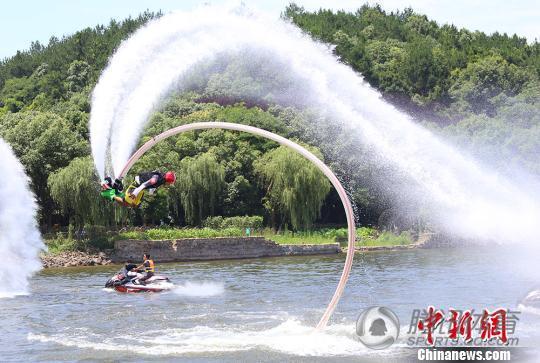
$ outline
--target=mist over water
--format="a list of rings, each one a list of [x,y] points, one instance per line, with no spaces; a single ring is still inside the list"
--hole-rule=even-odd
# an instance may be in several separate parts
[[[354,338],[354,327],[350,325],[340,324],[333,325],[323,332],[314,332],[313,327],[304,325],[294,319],[290,319],[273,328],[261,330],[252,330],[228,328],[214,328],[203,326],[198,326],[188,329],[170,329],[153,332],[152,338],[134,339],[130,336],[124,338],[128,344],[118,344],[119,338],[107,340],[103,342],[89,341],[88,337],[60,335],[52,336],[29,333],[28,340],[33,342],[52,343],[69,347],[84,348],[90,348],[99,351],[128,351],[145,356],[183,355],[194,354],[201,354],[250,351],[255,348],[267,350],[278,353],[299,356],[327,357],[336,356],[367,356],[376,354],[363,346]]]
[[[222,283],[218,283],[209,281],[203,281],[199,282],[195,281],[187,281],[182,284],[176,285],[173,291],[176,295],[180,296],[191,297],[211,297],[221,295],[226,291]]]
[[[101,77],[93,93],[90,127],[92,150],[96,167],[101,176],[107,173],[119,174],[135,147],[150,115],[172,91],[194,89],[201,80],[216,89],[231,87],[237,99],[257,99],[282,105],[308,109],[314,112],[313,129],[323,141],[320,146],[324,152],[331,154],[332,145],[340,142],[318,131],[331,125],[343,129],[349,140],[369,149],[376,164],[391,167],[397,172],[387,180],[377,180],[389,193],[404,195],[410,200],[421,201],[433,225],[461,237],[508,242],[526,242],[536,239],[536,225],[540,217],[539,193],[523,185],[532,185],[534,181],[526,180],[518,184],[503,177],[447,144],[389,104],[354,71],[337,60],[328,46],[315,42],[292,25],[242,8],[205,7],[191,12],[172,13],[149,23],[121,45]],[[226,68],[233,79],[220,78],[219,73]],[[237,78],[231,70],[230,66],[238,67]],[[248,69],[251,78],[243,78]],[[343,158],[355,158],[348,153]],[[251,86],[254,79],[259,86]]]
[[[28,294],[29,278],[42,267],[38,254],[44,247],[36,223],[36,213],[37,207],[33,194],[28,187],[29,180],[24,171],[22,166],[15,156],[10,146],[0,138],[0,153],[1,157],[0,168],[0,173],[5,179],[0,185],[0,254],[4,263],[0,271],[0,298]]]

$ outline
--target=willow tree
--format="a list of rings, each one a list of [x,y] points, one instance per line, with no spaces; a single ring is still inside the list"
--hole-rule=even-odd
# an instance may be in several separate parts
[[[270,214],[272,221],[272,227],[275,227],[275,220],[276,214],[280,214],[284,221],[288,221],[294,230],[309,228],[320,215],[320,211],[326,197],[331,189],[331,185],[327,178],[309,161],[302,156],[283,146],[281,146],[268,152],[258,159],[254,164],[255,171],[260,177],[267,190],[266,196],[263,200],[264,205]],[[321,153],[315,148],[309,149],[322,159]]]
[[[223,166],[219,164],[211,154],[205,153],[194,158],[188,157],[184,158],[181,162],[181,169],[177,175],[177,187],[181,202],[185,212],[185,218],[187,223],[193,225],[200,225],[206,216],[214,214],[215,207],[217,204],[219,194],[223,189],[225,185],[225,174]]]
[[[110,203],[101,198],[99,194],[99,181],[96,176],[93,163],[91,157],[87,156],[73,159],[68,166],[57,171],[51,174],[48,179],[48,185],[52,198],[60,207],[64,213],[71,216],[71,223],[81,226],[85,224],[108,224],[114,220],[114,212]]]

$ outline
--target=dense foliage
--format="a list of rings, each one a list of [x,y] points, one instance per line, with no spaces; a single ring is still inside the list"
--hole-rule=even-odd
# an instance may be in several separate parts
[[[168,190],[161,188],[156,195],[146,198],[139,210],[128,212],[98,198],[99,186],[89,154],[88,123],[90,108],[89,95],[108,59],[124,38],[161,13],[145,13],[137,18],[86,29],[61,39],[52,38],[47,46],[35,42],[30,48],[0,62],[0,136],[12,145],[31,179],[41,210],[41,225],[50,228],[52,224],[97,225],[155,224],[200,226],[206,223],[219,223],[207,217],[224,216],[221,227],[236,227],[235,233],[243,233],[243,228],[223,222],[234,216],[264,216],[264,224],[278,228],[306,228],[315,224],[343,224],[344,217],[339,198],[326,179],[307,162],[273,142],[246,134],[217,130],[186,133],[161,142],[137,163],[126,180],[130,181],[137,172],[159,168],[177,170],[178,182]],[[528,44],[523,38],[496,33],[491,35],[436,23],[410,9],[389,14],[377,6],[363,6],[354,13],[324,10],[310,13],[292,3],[282,14],[317,39],[336,45],[334,52],[340,59],[358,71],[390,101],[442,135],[502,169],[518,166],[540,176],[540,44]],[[230,63],[223,73],[213,75],[205,86],[171,97],[153,116],[140,142],[181,123],[212,120],[250,124],[308,144],[316,154],[321,141],[310,132],[310,111],[247,100],[240,104],[234,93],[243,87],[252,87],[251,95],[265,89],[246,82],[234,82],[238,69],[246,66],[241,59]],[[385,173],[372,164],[356,166],[347,185],[360,211],[362,224],[376,224],[390,215],[388,197],[368,183],[372,175]],[[321,149],[320,157],[328,159],[338,174],[343,167]],[[329,134],[338,132],[329,128],[323,132]],[[383,235],[366,239],[387,238]],[[272,67],[257,63],[256,67]],[[353,152],[361,152],[361,144]]]
[[[540,80],[540,44],[536,41],[529,44],[525,38],[514,35],[496,33],[489,35],[479,31],[473,32],[447,24],[441,25],[410,9],[396,12],[385,12],[381,7],[364,5],[355,12],[322,10],[309,12],[294,4],[290,4],[282,14],[317,39],[336,45],[334,52],[341,60],[360,72],[368,82],[382,92],[388,100],[427,124],[440,134],[465,148],[477,157],[485,160],[504,170],[524,167],[530,172],[540,176],[540,160],[538,153],[540,149]]]
[[[263,228],[263,218],[260,216],[239,216],[231,217],[213,216],[207,218],[204,222],[204,226],[208,228],[215,229],[221,229],[230,228],[234,227],[244,229],[248,228],[251,230],[259,230]]]
[[[129,18],[121,22],[111,20],[108,26],[99,25],[94,28],[87,28],[61,39],[54,36],[50,38],[48,45],[43,45],[38,42],[33,42],[28,50],[18,51],[16,55],[0,62],[0,100],[7,110],[14,112],[29,106],[35,101],[36,105],[45,103],[49,104],[68,99],[72,92],[77,92],[89,84],[93,85],[106,65],[109,57],[124,39],[148,21],[161,15],[161,13],[155,13],[145,12],[135,19]]]
[[[272,227],[276,227],[276,215],[280,212],[285,215],[285,220],[289,222],[293,229],[309,229],[319,215],[325,197],[329,192],[331,187],[330,183],[313,164],[307,163],[301,155],[291,153],[285,146],[281,146],[269,152],[255,162],[255,170],[260,176],[264,184],[268,185],[267,193],[262,203],[269,213]],[[321,160],[323,155],[318,155]],[[315,149],[311,151],[317,153]]]

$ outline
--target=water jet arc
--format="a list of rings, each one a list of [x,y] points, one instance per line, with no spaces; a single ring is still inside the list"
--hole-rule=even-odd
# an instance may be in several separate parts
[[[283,137],[268,131],[254,127],[241,124],[222,122],[197,122],[183,125],[170,129],[152,138],[143,145],[131,156],[118,177],[124,178],[133,165],[144,153],[150,149],[157,143],[167,138],[187,131],[211,129],[222,129],[240,131],[249,133],[269,139],[294,150],[312,162],[330,181],[338,193],[345,210],[348,228],[348,244],[346,258],[343,270],[340,279],[333,296],[318,324],[316,328],[321,329],[325,327],[337,304],[343,292],[351,270],[354,254],[354,248],[356,236],[354,213],[350,201],[344,188],[331,169],[312,153],[298,144]]]

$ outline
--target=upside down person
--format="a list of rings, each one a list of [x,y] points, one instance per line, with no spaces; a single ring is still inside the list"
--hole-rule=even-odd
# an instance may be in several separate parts
[[[170,185],[176,181],[176,176],[174,172],[168,171],[165,173],[156,170],[149,172],[143,172],[137,175],[133,184],[124,194],[123,189],[123,185],[121,180],[116,178],[113,183],[110,177],[106,177],[104,182],[102,184],[102,190],[101,195],[105,198],[118,203],[124,206],[133,207],[138,207],[141,198],[137,199],[140,194],[144,190],[148,190],[149,194],[153,194],[159,187],[165,184]]]
[[[148,190],[149,194],[154,194],[157,188],[165,184],[172,185],[176,180],[176,176],[174,172],[168,171],[163,174],[157,170],[150,172],[145,172],[138,174],[135,178],[135,184],[137,187],[130,193],[133,198],[136,198],[139,194],[141,192],[146,189]]]
[[[101,196],[106,199],[113,201],[115,201],[123,206],[129,207],[131,205],[125,201],[125,194],[123,191],[123,185],[121,180],[117,178],[113,182],[110,177],[105,177],[105,178],[101,185]]]

